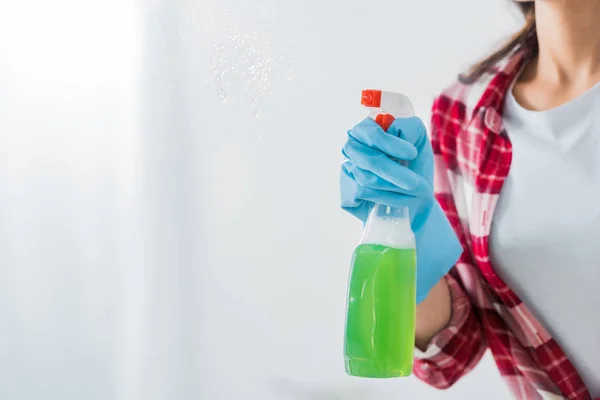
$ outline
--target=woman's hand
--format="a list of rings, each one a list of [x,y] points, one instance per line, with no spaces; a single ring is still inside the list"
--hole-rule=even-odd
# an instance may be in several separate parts
[[[341,207],[365,222],[372,204],[381,204],[398,208],[409,207],[411,218],[411,226],[415,234],[417,247],[417,302],[420,303],[427,295],[433,286],[444,276],[457,261],[463,249],[443,211],[433,196],[433,154],[425,127],[418,117],[403,119],[396,119],[386,133],[373,119],[367,118],[348,132],[348,139],[343,149],[344,159],[341,170]],[[405,161],[407,166],[402,165],[397,161]]]

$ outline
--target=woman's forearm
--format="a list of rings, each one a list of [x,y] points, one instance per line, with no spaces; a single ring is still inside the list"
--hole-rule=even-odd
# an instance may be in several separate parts
[[[415,341],[416,347],[424,352],[429,343],[434,336],[448,325],[450,321],[452,313],[451,304],[451,294],[446,279],[442,278],[431,290],[429,294],[416,308],[416,334]]]

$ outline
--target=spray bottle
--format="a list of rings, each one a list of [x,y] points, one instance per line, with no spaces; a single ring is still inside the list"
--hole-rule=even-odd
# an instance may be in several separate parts
[[[345,339],[345,358],[346,372],[352,376],[374,378],[408,377],[412,371],[415,337],[416,281],[416,247],[414,234],[411,228],[408,208],[396,208],[375,204],[369,214],[362,237],[353,255],[349,281]],[[402,94],[365,89],[362,94],[362,104],[370,109],[370,116],[386,131],[396,118],[407,118],[414,115],[414,109],[409,99]]]

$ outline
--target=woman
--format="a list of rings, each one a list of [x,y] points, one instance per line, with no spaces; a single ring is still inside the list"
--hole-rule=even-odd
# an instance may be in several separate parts
[[[527,19],[524,27],[503,48],[480,63],[434,100],[430,144],[419,120],[396,120],[386,135],[373,121],[365,120],[351,130],[344,151],[346,159],[342,166],[342,207],[364,220],[371,203],[411,207],[418,252],[418,292],[415,375],[437,388],[448,388],[474,367],[488,348],[516,399],[566,399],[589,400],[600,396],[600,141],[600,0],[538,0],[516,2]],[[409,161],[408,169],[390,161],[390,157]],[[455,237],[461,242],[461,251],[455,252]],[[430,188],[435,173],[435,201]],[[446,217],[436,211],[440,205]]]

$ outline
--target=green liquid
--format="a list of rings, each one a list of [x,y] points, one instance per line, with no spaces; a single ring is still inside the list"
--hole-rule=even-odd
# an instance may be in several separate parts
[[[345,350],[346,372],[350,375],[359,377],[386,378],[408,376],[412,371],[415,333],[416,283],[416,249],[396,249],[381,245],[364,244],[358,246],[354,253],[350,278],[346,322]]]

